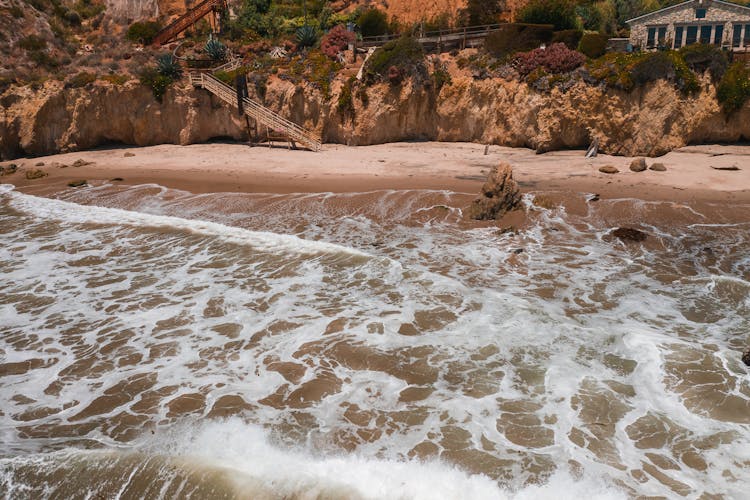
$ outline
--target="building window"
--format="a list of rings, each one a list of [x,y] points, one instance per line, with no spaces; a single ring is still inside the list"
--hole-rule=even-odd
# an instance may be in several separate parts
[[[735,24],[734,26],[733,24],[732,45],[733,48],[737,48],[741,46],[742,37],[742,25]]]
[[[679,26],[675,27],[675,32],[674,47],[675,49],[679,49],[682,45],[683,35],[684,29],[682,26]]]
[[[712,27],[711,25],[704,25],[700,27],[700,43],[705,44],[706,44],[710,43],[711,39]]]
[[[750,47],[750,24],[746,24],[748,25],[745,25],[744,42],[744,46],[746,47]]]
[[[715,25],[714,33],[714,44],[717,45],[721,46],[723,41],[723,34],[724,26],[722,25]]]
[[[696,26],[689,26],[687,27],[686,36],[686,40],[685,44],[688,45],[695,44],[697,41],[698,27]]]
[[[696,8],[695,15],[696,19],[702,19],[706,18],[707,9],[705,8],[698,8],[697,10]]]
[[[658,38],[657,36],[658,45],[660,46],[664,45],[666,38],[667,27],[659,27],[658,30]]]
[[[656,42],[656,28],[652,27],[648,28],[647,44],[647,48],[652,48],[655,46]]]

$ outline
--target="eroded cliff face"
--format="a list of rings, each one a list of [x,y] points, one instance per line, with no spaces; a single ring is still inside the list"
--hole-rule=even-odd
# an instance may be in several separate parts
[[[541,152],[560,148],[583,148],[598,138],[601,152],[632,156],[657,156],[690,143],[733,142],[750,139],[750,104],[728,118],[720,111],[712,84],[706,79],[698,95],[684,96],[664,81],[630,93],[604,90],[581,82],[565,92],[537,93],[524,84],[512,81],[459,78],[438,92],[433,88],[415,88],[409,83],[395,87],[385,84],[367,88],[365,100],[355,87],[352,112],[339,110],[338,97],[343,81],[335,82],[333,98],[327,100],[317,91],[277,79],[270,80],[264,102],[268,107],[320,134],[324,142],[363,145],[408,140],[465,141],[533,148]],[[246,125],[234,109],[201,90],[185,85],[171,88],[159,104],[148,89],[135,82],[120,86],[99,83],[80,89],[66,89],[54,81],[35,91],[27,87],[10,89],[0,99],[0,160],[92,148],[109,142],[144,146],[164,143],[185,144],[204,142],[214,138],[248,139]]]
[[[157,102],[149,89],[135,82],[121,86],[107,85],[92,85],[78,89],[64,89],[59,82],[53,82],[36,91],[26,87],[13,89],[0,98],[0,158],[8,159],[22,155],[38,156],[55,152],[87,149],[109,143],[119,143],[143,146],[167,143],[188,144],[207,141],[213,138],[229,138],[237,140],[247,140],[246,124],[237,117],[237,111],[223,105],[209,94],[189,88],[175,88],[168,90],[161,103]]]
[[[555,89],[548,93],[538,93],[523,83],[495,79],[479,80],[455,77],[452,85],[443,87],[438,95],[429,89],[416,91],[410,87],[396,88],[382,86],[369,90],[367,106],[355,98],[354,121],[331,116],[323,138],[328,141],[359,145],[418,138],[445,141],[465,141],[533,148],[540,152],[557,149],[587,147],[595,137],[599,142],[601,151],[611,154],[633,156],[657,156],[691,143],[720,142],[733,142],[750,139],[750,103],[729,118],[722,112],[715,96],[715,89],[708,79],[704,80],[700,93],[686,97],[667,82],[660,82],[639,90],[627,93],[594,87],[581,82],[565,92]]]

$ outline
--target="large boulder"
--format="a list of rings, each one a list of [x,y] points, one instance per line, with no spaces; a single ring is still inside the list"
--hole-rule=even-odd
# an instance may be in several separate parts
[[[500,163],[491,170],[482,188],[480,196],[474,200],[468,210],[468,217],[477,220],[496,220],[501,218],[505,213],[518,207],[521,197],[518,185],[513,178],[512,167],[506,163]]]

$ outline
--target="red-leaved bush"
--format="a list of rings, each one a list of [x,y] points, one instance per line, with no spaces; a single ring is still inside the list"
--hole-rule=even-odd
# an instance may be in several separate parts
[[[342,25],[337,25],[328,32],[321,40],[321,49],[324,54],[333,59],[337,57],[338,53],[346,49],[349,43],[352,43],[355,39],[355,34]]]
[[[547,72],[553,74],[565,73],[574,70],[583,64],[586,59],[584,55],[577,51],[569,49],[564,43],[556,43],[544,48],[540,48],[527,52],[517,54],[513,59],[512,64],[519,74],[524,78],[539,68],[543,68]]]

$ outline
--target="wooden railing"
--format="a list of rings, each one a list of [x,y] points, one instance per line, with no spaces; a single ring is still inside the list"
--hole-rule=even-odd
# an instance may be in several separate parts
[[[319,138],[307,130],[250,99],[246,97],[243,101],[244,113],[257,122],[277,132],[281,132],[294,142],[299,143],[314,151],[319,151],[322,146]],[[190,83],[197,87],[202,87],[218,97],[225,102],[233,106],[237,106],[237,93],[235,89],[225,84],[210,74],[199,72],[190,72]]]
[[[420,33],[419,32],[413,33],[414,38],[419,42],[423,44],[434,43],[444,43],[458,41],[466,41],[485,37],[490,33],[500,28],[503,24],[492,24],[486,25],[458,28]],[[376,47],[384,44],[392,40],[399,38],[403,34],[387,34],[379,36],[365,37],[364,36],[360,45],[364,47]]]
[[[212,68],[211,72],[215,74],[217,72],[221,71],[228,72],[233,71],[237,69],[241,66],[241,59],[234,57],[226,63],[217,67]]]
[[[155,45],[162,45],[170,41],[182,32],[194,24],[212,11],[217,10],[224,9],[226,6],[225,0],[204,0],[179,18],[157,33],[152,42]]]

